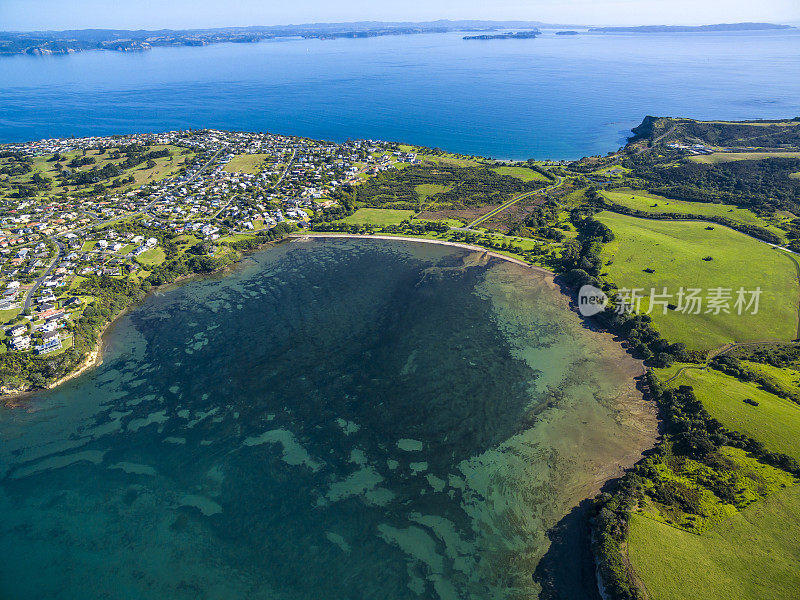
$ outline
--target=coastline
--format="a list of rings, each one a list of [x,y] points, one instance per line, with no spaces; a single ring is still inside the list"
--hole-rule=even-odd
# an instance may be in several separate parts
[[[324,232],[317,234],[313,233],[299,234],[292,234],[286,237],[291,241],[305,241],[316,238],[347,238],[368,239],[395,240],[435,244],[461,248],[484,253],[488,256],[501,259],[552,277],[556,276],[556,273],[538,265],[532,265],[522,260],[518,259],[475,245],[464,243],[433,239],[404,236],[331,233]]]
[[[302,242],[317,238],[346,238],[392,240],[433,244],[455,247],[483,253],[487,256],[500,259],[532,270],[537,273],[552,278],[557,274],[547,269],[476,245],[435,239],[406,236],[352,234],[333,232],[322,232],[317,234],[309,232],[298,234],[290,234],[279,240],[269,241],[243,253],[238,260],[211,273],[183,275],[175,280],[152,289],[150,293],[154,293],[182,283],[194,277],[212,275],[234,267],[244,256],[284,242]],[[50,391],[102,364],[104,337],[114,324],[136,304],[132,304],[110,320],[100,331],[94,347],[76,369],[43,388],[8,390],[0,394],[0,404],[12,408],[18,404],[14,401],[40,391]]]
[[[28,396],[37,392],[49,391],[54,389],[92,369],[101,365],[103,361],[103,347],[105,343],[105,337],[111,328],[130,308],[129,306],[104,325],[100,332],[93,348],[86,356],[76,369],[66,374],[54,382],[48,384],[43,388],[37,388],[22,390],[9,390],[0,395],[0,405],[10,408],[14,408],[18,406],[17,400]]]
[[[11,408],[24,407],[24,401],[13,402],[36,393],[54,389],[102,364],[106,338],[120,318],[136,307],[151,294],[177,287],[197,276],[207,277],[215,274],[223,278],[250,254],[286,242],[306,242],[316,238],[346,238],[392,240],[444,245],[480,253],[482,257],[498,258],[505,262],[530,269],[535,278],[546,278],[549,285],[554,287],[552,281],[557,274],[548,269],[475,245],[436,239],[404,236],[327,233],[314,234],[296,233],[279,240],[263,244],[251,250],[244,251],[236,261],[209,273],[185,275],[165,284],[155,287],[142,300],[130,304],[106,323],[100,331],[93,348],[73,371],[41,389],[14,392],[0,397],[0,402]],[[646,440],[648,450],[653,445],[646,432],[640,430],[637,443],[622,456],[610,461],[602,460],[594,464],[590,470],[591,476],[579,482],[572,481],[568,488],[569,511],[559,515],[560,519],[548,530],[555,533],[585,501],[598,493],[611,481],[615,480],[642,457],[641,441]],[[631,368],[628,379],[617,400],[617,409],[638,409],[640,415],[654,411],[654,406],[636,390],[636,379],[644,373],[640,364]],[[627,355],[623,345],[611,340],[611,334],[603,334],[614,347],[614,354]],[[547,552],[559,552],[562,544],[554,538]],[[566,304],[573,304],[564,293]],[[580,428],[579,422],[572,425]],[[567,545],[574,542],[566,540]],[[588,562],[583,569],[589,568]],[[584,320],[585,326],[590,324]]]
[[[103,346],[105,342],[105,337],[120,318],[137,305],[147,299],[151,294],[168,289],[172,286],[180,285],[193,278],[221,273],[228,269],[231,269],[247,255],[267,248],[289,240],[289,236],[280,240],[269,241],[254,248],[243,252],[240,258],[229,264],[209,273],[193,273],[181,276],[170,282],[152,288],[142,300],[133,303],[122,310],[105,324],[98,334],[97,340],[93,348],[75,370],[71,371],[55,381],[42,388],[37,388],[10,390],[0,392],[0,406],[15,408],[20,404],[16,401],[38,392],[50,391],[102,364],[103,360]]]

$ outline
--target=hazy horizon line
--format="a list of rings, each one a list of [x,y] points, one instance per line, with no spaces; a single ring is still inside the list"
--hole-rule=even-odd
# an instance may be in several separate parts
[[[288,23],[233,25],[215,25],[187,27],[130,28],[110,26],[100,27],[75,27],[60,29],[51,28],[43,29],[16,29],[0,30],[0,33],[46,33],[98,31],[150,32],[173,31],[203,31],[233,29],[264,28],[280,28],[346,25],[418,25],[439,23],[512,24],[559,28],[627,27],[626,28],[655,26],[676,27],[697,27],[722,25],[761,24],[794,26],[800,26],[800,20],[788,21],[767,21],[699,22],[691,24],[685,23],[641,23],[634,25],[622,25],[611,23],[558,23],[527,19],[471,19],[442,18],[430,20],[409,20],[405,21],[387,20],[319,21]]]

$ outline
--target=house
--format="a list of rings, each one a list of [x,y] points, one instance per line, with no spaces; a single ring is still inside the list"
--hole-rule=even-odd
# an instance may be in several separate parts
[[[46,322],[40,327],[40,331],[47,333],[54,332],[58,327],[58,319],[51,319]]]
[[[64,311],[61,309],[52,309],[40,313],[37,317],[49,320],[52,318],[64,318]]]
[[[9,344],[12,350],[18,351],[25,350],[29,349],[31,344],[31,338],[28,336],[17,336],[11,339]]]
[[[58,334],[58,333],[54,331],[50,331],[42,334],[42,339],[44,343],[47,343],[59,339]]]
[[[6,331],[7,335],[13,338],[18,337],[22,335],[28,331],[26,325],[19,324],[10,328]]]
[[[61,341],[57,336],[57,334],[53,334],[56,336],[44,341],[44,343],[37,346],[35,348],[37,354],[46,354],[62,348]]]

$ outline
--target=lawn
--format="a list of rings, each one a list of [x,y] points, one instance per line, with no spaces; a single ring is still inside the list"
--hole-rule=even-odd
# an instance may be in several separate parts
[[[21,311],[21,306],[18,308],[14,308],[6,310],[0,310],[0,324],[6,324],[18,315]],[[5,332],[0,332],[1,333]]]
[[[797,515],[800,510],[800,486],[794,486],[775,493],[701,535],[689,533],[638,514],[631,515],[628,551],[633,568],[645,586],[652,600],[718,600],[751,600],[756,599],[787,600],[796,598],[800,582],[800,530],[797,526]]]
[[[159,265],[165,261],[165,253],[163,249],[159,247],[157,247],[146,251],[137,257],[137,261],[145,267],[150,266]]]
[[[512,166],[505,166],[491,169],[501,175],[508,175],[519,179],[526,182],[531,181],[540,181],[549,182],[549,179],[540,173],[532,169],[526,167]]]
[[[602,191],[601,195],[615,204],[623,206],[631,209],[653,214],[667,214],[696,215],[702,217],[723,217],[738,223],[757,226],[765,228],[784,239],[786,235],[784,231],[747,209],[723,204],[696,202],[669,199],[643,191],[620,188],[613,191]]]
[[[693,156],[688,159],[692,161],[707,164],[715,164],[738,161],[749,160],[758,160],[770,158],[796,158],[800,157],[800,152],[757,152],[735,153],[720,152],[707,155]]]
[[[741,381],[733,377],[712,369],[688,369],[669,383],[670,386],[685,385],[692,386],[696,395],[708,412],[728,429],[745,434],[762,443],[767,450],[786,454],[800,461],[800,405],[792,401],[774,395],[760,388],[758,384]],[[745,398],[757,402],[759,406],[752,406],[744,402]]]
[[[398,225],[404,220],[412,217],[416,212],[409,210],[367,208],[360,208],[352,215],[345,218],[340,221],[351,225],[373,225],[377,226]]]
[[[236,173],[260,174],[263,169],[265,161],[272,155],[264,154],[243,154],[234,156],[223,168],[224,171]]]
[[[665,300],[677,307],[679,288],[700,289],[703,302],[700,315],[668,309],[664,315],[663,306],[656,306],[652,312],[653,323],[665,338],[673,342],[684,342],[692,349],[710,349],[727,343],[739,341],[794,340],[797,335],[798,277],[794,261],[784,253],[736,231],[713,223],[654,220],[642,219],[603,211],[595,217],[613,230],[616,239],[605,246],[602,253],[604,275],[619,288],[638,288],[645,297],[641,304],[641,312],[649,309],[649,294],[652,287],[660,294],[665,286],[672,297]],[[757,315],[745,310],[739,315],[734,305],[737,289],[753,290],[762,289]],[[708,312],[707,295],[711,288],[731,289],[733,297],[729,304],[729,314]]]

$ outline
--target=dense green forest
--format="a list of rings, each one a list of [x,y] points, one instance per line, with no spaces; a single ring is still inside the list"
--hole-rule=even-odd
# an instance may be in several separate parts
[[[800,180],[791,178],[791,174],[800,171],[800,158],[769,158],[757,160],[747,160],[710,164],[682,160],[675,164],[662,158],[653,159],[651,153],[628,157],[622,164],[632,169],[632,176],[644,181],[647,191],[669,198],[707,202],[722,202],[757,209],[775,209],[798,210],[800,206]]]

